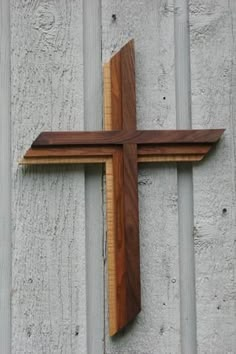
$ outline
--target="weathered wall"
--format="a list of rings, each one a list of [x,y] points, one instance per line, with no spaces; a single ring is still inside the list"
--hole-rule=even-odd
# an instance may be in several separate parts
[[[86,334],[85,229],[84,176],[83,167],[43,167],[21,168],[16,163],[41,130],[83,130],[83,43],[82,30],[83,22],[81,1],[12,1],[11,2],[12,93],[12,151],[13,155],[12,172],[13,183],[12,204],[12,229],[13,235],[12,248],[12,353],[77,353],[79,348],[84,348],[79,352],[86,353]]]
[[[190,8],[192,73],[193,128],[226,127],[223,140],[209,156],[204,163],[194,168],[194,188],[195,222],[194,232],[196,259],[197,320],[198,342],[199,353],[212,353],[216,354],[236,352],[236,328],[235,305],[236,301],[235,272],[235,245],[236,228],[235,189],[236,185],[235,176],[235,144],[236,140],[235,129],[236,125],[235,108],[236,99],[235,90],[236,69],[235,64],[236,7],[235,1],[192,1]]]
[[[0,352],[6,353],[10,352],[11,333],[11,313],[10,309],[11,299],[11,224],[10,220],[11,210],[11,161],[10,124],[10,109],[11,105],[10,88],[10,17],[9,4],[7,0],[3,0],[0,4]]]
[[[86,272],[85,257],[90,265],[95,249],[88,246],[94,241],[90,234],[86,254],[84,172],[82,167],[52,167],[18,168],[17,161],[41,130],[82,130],[89,116],[101,102],[99,71],[100,66],[98,29],[102,26],[102,51],[104,62],[129,39],[134,37],[136,50],[137,100],[138,127],[144,129],[174,129],[176,124],[174,32],[175,0],[169,0],[102,0],[92,15],[81,1],[11,0],[11,88],[12,182],[12,353],[44,353],[133,354],[181,353],[178,229],[178,198],[176,165],[141,166],[139,174],[142,302],[142,311],[133,325],[112,341],[107,335],[107,309],[105,316],[105,335],[99,323],[102,313],[101,301],[103,294],[102,286],[97,286],[93,277],[97,268],[97,279],[103,279],[103,268],[95,262]],[[233,0],[225,1],[190,1],[191,67],[193,128],[227,127],[224,139],[202,164],[196,165],[193,170],[194,194],[194,232],[196,268],[197,331],[198,352],[215,354],[236,353],[235,284],[235,138],[235,42],[236,6]],[[93,231],[96,227],[92,220],[96,220],[101,234],[102,210],[98,200],[99,212],[87,208],[87,217]],[[92,71],[87,62],[93,63],[90,48],[94,48],[96,63]],[[95,181],[87,184],[86,191],[94,191]],[[102,239],[100,234],[98,249],[102,253]],[[90,296],[87,309],[86,282]],[[99,118],[90,125],[100,126]],[[92,9],[93,0],[85,0]],[[94,80],[92,87],[88,89],[90,80]],[[96,104],[87,108],[90,100]],[[6,168],[1,159],[0,169]],[[83,62],[84,52],[87,59]],[[5,200],[10,196],[6,193]]]

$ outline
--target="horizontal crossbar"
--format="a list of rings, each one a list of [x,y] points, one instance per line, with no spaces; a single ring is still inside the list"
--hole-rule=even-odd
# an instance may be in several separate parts
[[[42,132],[32,144],[32,148],[47,147],[51,147],[55,146],[59,147],[70,146],[79,146],[83,145],[90,146],[121,145],[129,143],[130,144],[174,144],[179,143],[183,144],[194,143],[214,143],[218,141],[224,130],[222,129],[210,129],[208,130],[162,130],[154,131],[156,130],[128,131],[123,130],[119,131],[107,131],[85,132]]]
[[[114,146],[108,146],[106,147],[99,147],[99,149],[94,147],[69,147],[65,148],[61,147],[55,148],[57,147],[49,148],[50,147],[33,148],[29,149],[20,163],[23,164],[50,164],[86,163],[104,163],[108,158],[112,158],[114,153],[123,148]],[[199,161],[208,153],[211,148],[212,144],[200,144],[191,144],[151,145],[152,146],[144,145],[138,145],[138,162],[174,162],[195,161]]]

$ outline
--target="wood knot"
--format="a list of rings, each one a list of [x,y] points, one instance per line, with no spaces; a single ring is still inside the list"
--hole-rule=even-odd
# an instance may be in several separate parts
[[[55,25],[56,20],[55,13],[56,10],[52,7],[50,7],[46,4],[42,5],[40,5],[36,11],[35,15],[34,28],[43,32],[47,32],[51,30]]]
[[[33,0],[20,0],[22,1],[22,5],[25,6],[29,5],[32,1]]]

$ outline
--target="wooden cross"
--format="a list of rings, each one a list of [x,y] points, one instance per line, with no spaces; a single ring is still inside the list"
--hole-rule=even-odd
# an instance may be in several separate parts
[[[43,164],[106,163],[106,179],[108,255],[109,329],[111,337],[135,318],[141,309],[140,272],[139,237],[138,188],[138,163],[149,162],[187,162],[200,161],[209,151],[214,143],[218,141],[224,129],[202,130],[136,130],[136,106],[135,83],[134,43],[132,39],[104,66],[104,109],[105,131],[89,132],[44,132],[39,135],[21,161],[21,164]]]

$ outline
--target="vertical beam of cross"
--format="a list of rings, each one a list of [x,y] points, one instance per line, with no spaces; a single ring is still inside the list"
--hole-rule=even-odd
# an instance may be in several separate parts
[[[138,209],[138,185],[137,180],[138,176],[137,161],[137,144],[131,143],[125,143],[121,149],[115,153],[113,161],[114,191],[115,210],[117,215],[115,223],[116,225],[116,230],[115,273],[117,286],[115,295],[116,301],[116,315],[114,323],[110,323],[110,334],[115,333],[134,318],[141,309],[140,276],[139,234]],[[134,44],[131,40],[119,53],[112,58],[111,63],[111,126],[111,130],[136,131],[136,104],[135,81]]]

